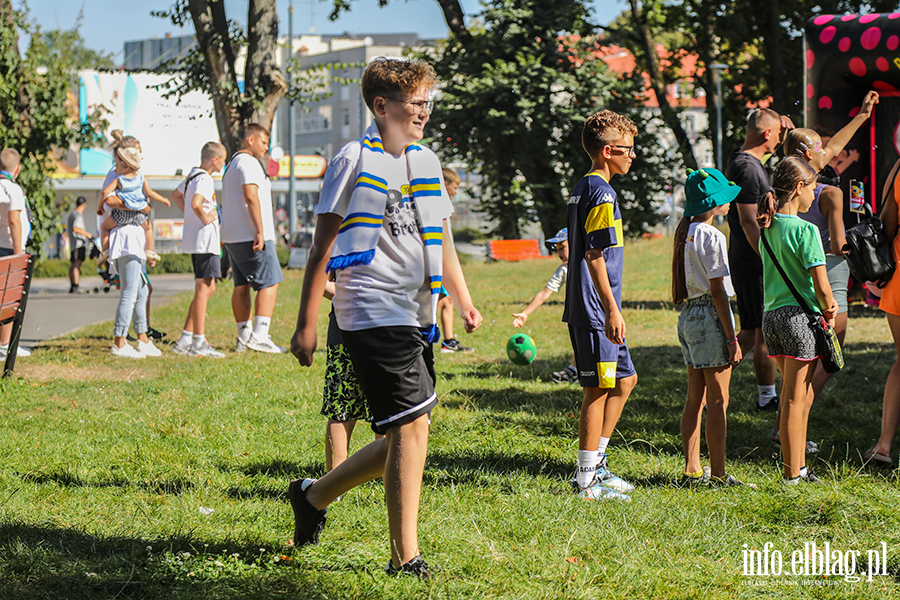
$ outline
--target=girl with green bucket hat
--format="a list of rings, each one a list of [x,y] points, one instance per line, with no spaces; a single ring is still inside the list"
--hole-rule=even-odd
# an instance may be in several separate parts
[[[690,487],[701,485],[740,486],[745,484],[725,472],[726,418],[731,370],[742,359],[740,346],[737,342],[729,299],[734,294],[729,269],[726,237],[711,224],[715,215],[726,215],[730,204],[742,189],[728,180],[718,170],[710,168],[687,172],[684,214],[675,232],[672,268],[672,284],[673,302],[677,305],[685,304],[678,318],[678,336],[688,374],[688,389],[686,402],[681,419],[681,428],[685,465],[680,485]],[[700,453],[701,417],[705,403],[707,409],[706,438],[710,463],[709,471],[702,467]]]

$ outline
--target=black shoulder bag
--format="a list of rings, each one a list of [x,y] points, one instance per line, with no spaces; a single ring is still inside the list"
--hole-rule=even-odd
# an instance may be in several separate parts
[[[765,230],[761,230],[761,239],[769,256],[779,272],[784,281],[808,319],[816,341],[816,350],[827,373],[836,373],[844,367],[844,360],[837,336],[833,329],[821,314],[817,313],[810,308],[806,301],[797,291],[775,257],[765,235]]]
[[[845,231],[846,244],[842,248],[853,278],[862,283],[869,281],[875,282],[878,288],[883,288],[893,275],[895,268],[891,241],[886,234],[882,220],[877,216],[873,215],[869,206],[865,204],[867,218]],[[900,161],[895,165],[887,181],[883,194],[885,198],[892,192]]]

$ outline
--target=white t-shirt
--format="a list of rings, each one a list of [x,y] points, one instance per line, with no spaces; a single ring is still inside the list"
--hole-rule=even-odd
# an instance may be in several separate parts
[[[723,284],[729,297],[733,296],[734,292],[730,275],[726,239],[723,233],[710,225],[699,223],[690,223],[688,231],[684,255],[686,287],[689,300],[711,293],[709,280],[718,277],[723,277]]]
[[[0,248],[13,249],[13,243],[9,225],[9,212],[20,211],[21,235],[21,245],[23,249],[31,230],[31,226],[27,215],[25,195],[20,186],[14,182],[0,177]]]
[[[111,230],[109,239],[110,257],[112,261],[125,256],[134,255],[142,260],[146,260],[145,247],[147,238],[145,231],[141,225],[127,225],[123,226],[119,226]]]
[[[250,218],[247,204],[244,198],[243,185],[257,185],[264,240],[275,241],[276,233],[274,222],[270,183],[258,160],[247,152],[240,152],[234,156],[226,171],[222,181],[222,211],[221,240],[226,243],[232,243],[253,241],[256,231]]]
[[[393,157],[386,153],[383,160],[391,164],[377,175],[386,180],[388,189],[400,195],[400,202],[389,203],[385,209],[383,225],[372,262],[368,265],[355,266],[338,271],[333,304],[339,327],[347,332],[386,326],[402,326],[425,327],[431,324],[431,291],[429,278],[425,268],[424,246],[413,205],[405,156]],[[316,208],[317,214],[333,213],[345,217],[358,174],[361,142],[357,140],[348,144],[334,157],[325,174],[319,202]],[[423,201],[439,203],[434,214],[442,219],[449,218],[453,211],[453,207],[446,193],[441,176],[441,196],[437,198],[426,197]]]
[[[176,189],[184,195],[184,219],[181,250],[185,254],[218,254],[220,250],[219,231],[218,219],[210,223],[204,224],[194,211],[191,205],[195,196],[199,194],[203,197],[201,209],[206,215],[216,212],[216,199],[213,178],[204,170],[198,167],[194,167],[187,178],[180,183]]]
[[[567,263],[562,263],[554,272],[550,279],[545,287],[555,293],[557,292],[566,285],[567,277]]]

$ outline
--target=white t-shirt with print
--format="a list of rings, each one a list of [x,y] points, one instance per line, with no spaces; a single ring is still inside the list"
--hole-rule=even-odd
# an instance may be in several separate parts
[[[222,181],[222,211],[221,238],[224,243],[252,242],[256,234],[244,196],[243,185],[256,185],[259,200],[264,240],[275,241],[276,237],[270,183],[259,161],[247,152],[240,152],[234,156],[228,166]]]
[[[180,183],[176,189],[184,195],[184,218],[181,248],[182,253],[189,254],[216,254],[220,253],[219,228],[218,219],[210,223],[204,224],[193,210],[192,203],[195,196],[199,194],[203,197],[201,208],[203,213],[208,214],[216,212],[216,201],[213,177],[204,170],[198,167],[194,167],[187,178]]]
[[[23,249],[32,229],[27,215],[25,195],[20,186],[14,182],[0,177],[0,248],[13,249],[13,243],[10,228],[9,213],[13,211],[20,211],[21,235],[21,245]]]
[[[404,326],[425,327],[431,325],[431,289],[424,258],[424,246],[409,186],[406,156],[394,157],[387,153],[379,160],[389,164],[376,175],[387,180],[388,190],[397,192],[400,202],[388,200],[374,258],[370,264],[338,270],[333,304],[339,327],[347,332],[387,326]],[[319,202],[316,208],[317,214],[333,213],[342,217],[346,215],[349,203],[360,169],[359,163],[361,142],[357,140],[346,145],[332,160],[325,174]],[[449,218],[453,211],[453,207],[446,193],[441,175],[441,197],[435,198],[427,197],[419,201],[440,203],[434,214],[442,219]]]
[[[686,286],[689,299],[696,298],[710,293],[710,279],[722,277],[725,290],[729,297],[734,296],[734,291],[730,275],[726,239],[723,233],[711,225],[700,223],[690,223],[688,230],[684,256]]]
[[[567,263],[562,263],[554,272],[550,279],[545,287],[555,293],[557,292],[566,285],[567,277]]]

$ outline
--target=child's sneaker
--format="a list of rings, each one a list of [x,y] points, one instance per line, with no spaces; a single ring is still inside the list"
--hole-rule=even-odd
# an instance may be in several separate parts
[[[252,334],[246,344],[247,348],[257,351],[269,353],[284,353],[286,349],[276,345],[269,336],[265,336],[265,338],[258,338]]]
[[[580,498],[593,501],[610,499],[630,502],[631,498],[624,494],[617,492],[612,489],[601,484],[595,476],[587,487],[581,488],[574,479],[569,482],[572,487],[575,494]]]
[[[474,352],[474,348],[467,347],[459,343],[455,338],[450,338],[452,339],[443,340],[441,345],[440,352],[443,353],[449,353],[456,352],[469,353]]]
[[[389,560],[384,570],[385,573],[392,576],[399,575],[409,575],[418,577],[422,579],[430,579],[434,573],[441,569],[431,568],[422,558],[420,554],[398,568],[393,566],[392,560]]]
[[[293,536],[294,547],[299,547],[311,544],[318,544],[320,534],[325,527],[327,510],[318,510],[307,501],[305,493],[309,486],[313,484],[315,480],[306,478],[292,481],[289,486],[288,495],[295,518],[295,528]]]
[[[157,357],[162,355],[162,352],[156,347],[154,345],[151,341],[145,342],[137,341],[137,352],[144,356]]]
[[[120,348],[114,345],[111,348],[110,352],[112,356],[136,359],[143,359],[146,355],[140,352],[130,345],[126,343]]]
[[[181,344],[180,340],[173,345],[172,350],[175,354],[184,355],[188,355],[190,352],[192,347],[190,342],[185,344]]]
[[[708,466],[703,468],[699,475],[683,474],[681,479],[677,486],[683,488],[688,488],[692,489],[708,485],[710,481],[710,469]]]
[[[204,342],[203,346],[199,348],[191,347],[188,353],[191,356],[197,356],[211,358],[224,358],[225,354],[211,347],[208,342]]]
[[[236,341],[234,351],[237,353],[241,353],[247,351],[248,347],[246,343],[241,340],[240,338],[236,338]]]
[[[747,487],[751,489],[757,489],[757,485],[750,483],[744,483],[731,475],[726,473],[723,477],[710,477],[709,480],[710,487],[717,488],[740,487]]]
[[[30,356],[31,352],[26,348],[19,346],[16,353],[17,358],[21,358]],[[4,358],[8,355],[9,351],[9,344],[0,345],[0,358]]]
[[[604,454],[601,459],[596,468],[596,477],[600,484],[617,492],[623,494],[630,494],[635,490],[634,486],[616,475],[609,471],[607,464],[608,454]]]
[[[167,333],[157,330],[152,327],[148,327],[147,334],[151,339],[160,340],[167,336]]]
[[[554,382],[561,383],[577,382],[578,378],[577,370],[571,365],[565,369],[551,374],[551,378]]]

